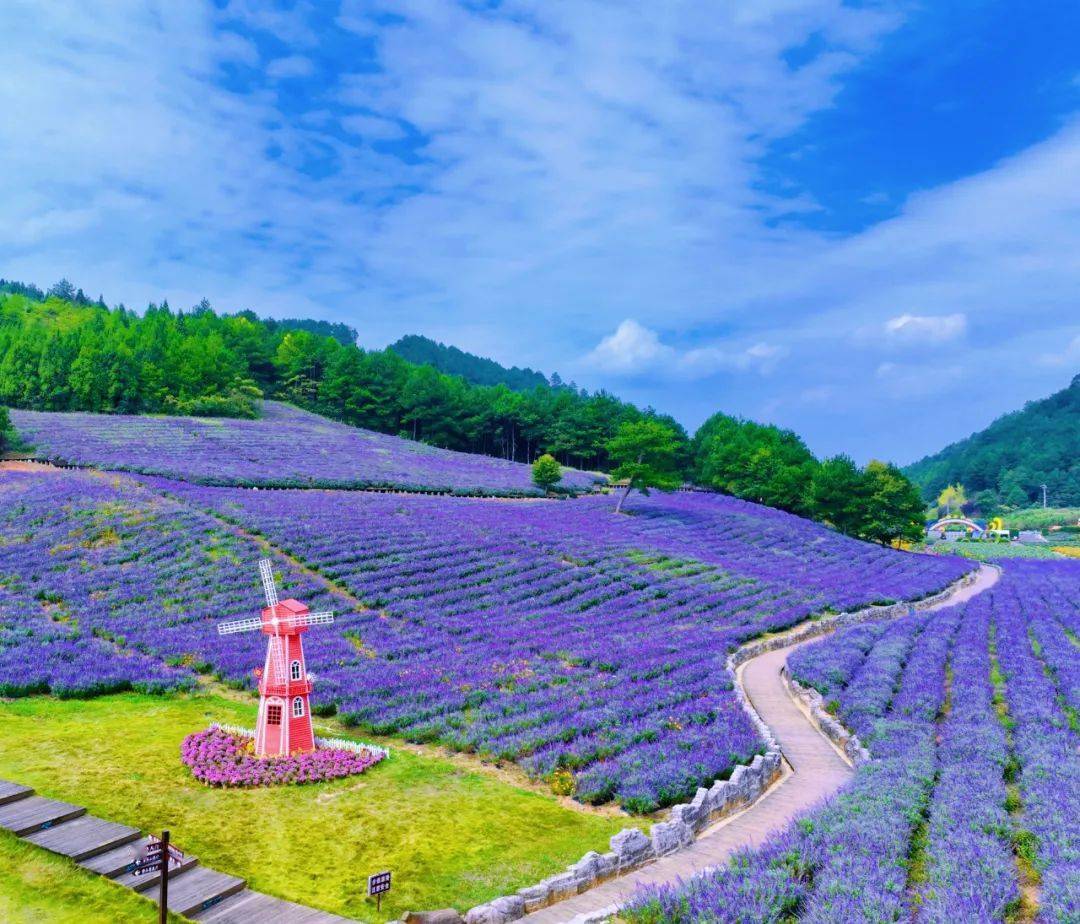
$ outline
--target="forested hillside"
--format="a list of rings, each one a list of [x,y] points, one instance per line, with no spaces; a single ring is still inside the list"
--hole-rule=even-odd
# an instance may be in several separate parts
[[[206,300],[187,312],[151,303],[142,313],[92,300],[64,280],[48,291],[0,280],[0,404],[29,410],[237,417],[257,417],[261,398],[275,398],[353,426],[407,437],[439,447],[529,463],[543,451],[578,469],[612,471],[611,448],[624,425],[648,419],[660,422],[660,441],[670,445],[670,471],[662,481],[674,486],[684,479],[729,494],[827,522],[846,534],[882,542],[922,535],[922,504],[915,488],[894,465],[874,461],[861,469],[845,456],[818,461],[796,433],[718,413],[703,424],[691,443],[678,421],[649,409],[642,410],[603,391],[591,394],[529,370],[511,369],[420,337],[409,337],[382,351],[356,347],[357,332],[346,325],[322,321],[262,319],[251,311],[219,315]],[[624,446],[622,474],[642,466],[640,448]],[[467,377],[505,379],[495,384],[472,384]],[[461,373],[440,372],[430,361]],[[404,359],[398,348],[423,361]],[[511,387],[534,380],[525,391]]]
[[[1049,503],[1055,507],[1080,505],[1080,375],[1076,375],[1068,387],[1042,400],[1030,402],[1022,409],[999,418],[985,429],[907,467],[905,471],[918,485],[927,499],[931,500],[949,484],[962,483],[968,496],[983,510],[999,506],[1022,507],[1042,501],[1041,485],[1046,484]]]
[[[447,374],[460,376],[471,384],[492,386],[502,384],[515,391],[526,391],[536,387],[548,385],[548,379],[541,373],[529,368],[505,367],[490,359],[472,354],[419,335],[407,335],[390,345],[389,349],[413,363],[430,365]],[[558,384],[558,377],[553,375],[553,380]]]
[[[591,394],[569,386],[536,385],[527,391],[514,391],[505,384],[482,386],[407,360],[392,350],[364,350],[355,346],[356,331],[346,325],[315,321],[273,321],[248,311],[219,315],[205,300],[190,311],[174,311],[166,304],[151,304],[140,312],[91,300],[64,280],[45,293],[33,285],[0,282],[0,405],[37,410],[182,414],[204,416],[254,417],[260,396],[278,398],[351,425],[420,440],[436,446],[527,462],[543,450],[578,468],[606,468],[606,445],[622,423],[653,415],[673,428],[686,456],[686,433],[673,419],[643,411],[602,391]]]

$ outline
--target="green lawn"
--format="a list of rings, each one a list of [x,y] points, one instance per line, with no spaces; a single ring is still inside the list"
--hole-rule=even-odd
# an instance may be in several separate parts
[[[60,924],[115,924],[119,922],[154,922],[158,920],[156,906],[127,889],[80,869],[69,861],[23,841],[6,831],[0,830],[0,920],[8,924],[41,924],[45,922]],[[170,915],[172,921],[179,922],[186,919]]]
[[[982,561],[992,561],[996,559],[1015,558],[1027,558],[1056,559],[1062,557],[1052,549],[1052,545],[986,542],[937,542],[932,545],[932,551],[939,554],[952,554]]]
[[[382,921],[410,910],[455,906],[460,910],[559,872],[589,849],[606,850],[608,838],[627,824],[628,819],[590,814],[560,805],[556,798],[523,790],[485,774],[464,769],[449,761],[395,749],[391,757],[361,776],[324,784],[243,791],[212,789],[195,782],[178,758],[181,738],[215,720],[252,726],[255,706],[208,694],[163,697],[123,694],[88,700],[59,700],[44,696],[0,702],[0,777],[33,786],[42,794],[83,804],[94,814],[149,830],[169,828],[176,843],[212,867],[246,877],[253,888],[363,920],[376,920],[374,904],[364,898],[367,874],[385,869],[394,873],[394,887],[382,909]],[[18,893],[0,896],[0,910],[5,900],[19,904]]]

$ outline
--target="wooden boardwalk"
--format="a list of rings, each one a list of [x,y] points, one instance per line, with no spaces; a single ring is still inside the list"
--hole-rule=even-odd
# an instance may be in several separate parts
[[[31,788],[0,779],[0,826],[31,843],[71,859],[86,870],[106,876],[136,891],[148,892],[155,898],[160,873],[136,877],[133,872],[135,860],[149,841],[139,830],[89,815],[83,807],[35,795]],[[279,899],[248,889],[244,880],[200,865],[195,857],[185,856],[183,862],[170,868],[168,905],[171,910],[195,920],[223,924],[337,924],[349,919]]]
[[[809,716],[791,696],[781,673],[791,652],[802,645],[813,643],[821,638],[800,642],[750,659],[738,670],[738,679],[755,709],[772,731],[787,761],[788,772],[751,806],[705,830],[694,843],[684,849],[585,892],[525,916],[523,920],[532,924],[575,924],[602,919],[615,913],[639,887],[673,882],[722,865],[738,850],[760,846],[769,836],[786,828],[794,819],[836,793],[855,773],[848,759],[814,725]],[[1000,573],[995,569],[983,566],[973,583],[959,588],[947,599],[927,609],[936,609],[964,602],[994,584]]]

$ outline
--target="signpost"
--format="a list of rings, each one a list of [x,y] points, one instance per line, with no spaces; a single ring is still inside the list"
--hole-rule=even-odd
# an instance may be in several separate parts
[[[377,914],[381,909],[381,895],[391,889],[391,871],[385,871],[368,876],[368,896],[376,896],[377,906]]]
[[[170,845],[170,831],[164,830],[160,839],[152,837],[144,849],[142,856],[136,859],[133,872],[136,877],[147,875],[157,872],[161,873],[159,893],[159,924],[166,924],[168,911],[167,905],[168,895],[169,862],[180,864],[183,860],[183,853]]]

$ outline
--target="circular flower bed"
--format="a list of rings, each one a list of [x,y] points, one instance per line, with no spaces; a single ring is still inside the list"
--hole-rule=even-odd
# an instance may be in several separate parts
[[[384,758],[387,754],[381,749],[359,746],[355,748],[319,747],[308,753],[286,757],[257,757],[254,752],[254,737],[226,730],[216,725],[207,729],[187,736],[181,746],[181,757],[196,779],[210,786],[229,787],[246,787],[319,782],[360,774]]]

